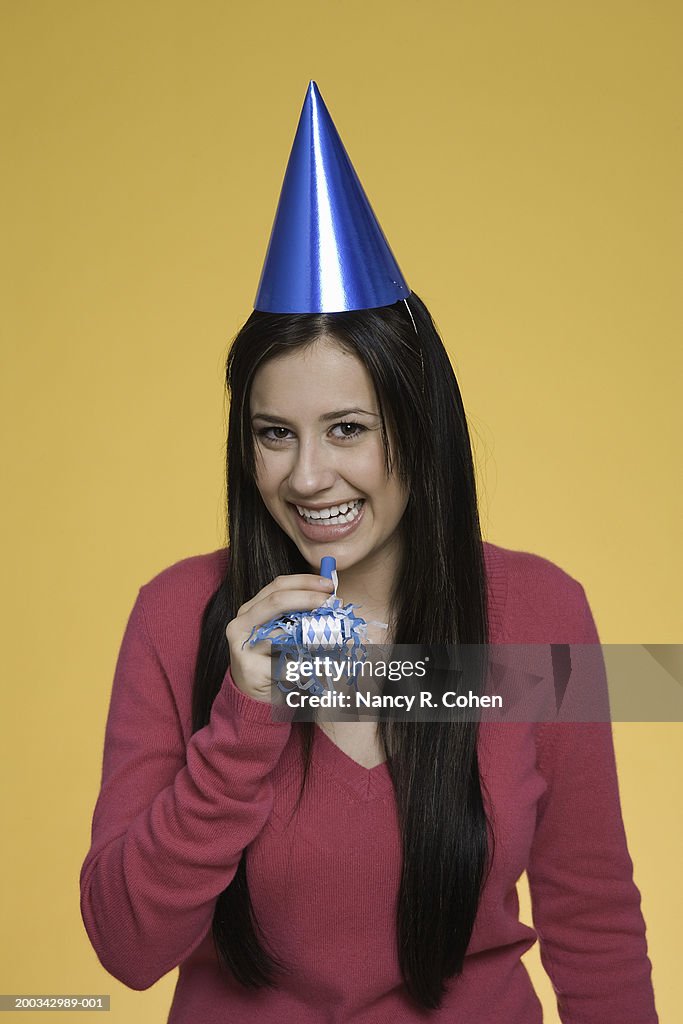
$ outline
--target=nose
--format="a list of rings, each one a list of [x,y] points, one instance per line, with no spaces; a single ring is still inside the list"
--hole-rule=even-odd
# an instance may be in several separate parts
[[[293,498],[298,497],[302,499],[309,498],[332,487],[336,479],[337,473],[335,468],[333,455],[324,443],[313,437],[306,439],[301,439],[296,449],[295,459],[289,477],[289,487]]]

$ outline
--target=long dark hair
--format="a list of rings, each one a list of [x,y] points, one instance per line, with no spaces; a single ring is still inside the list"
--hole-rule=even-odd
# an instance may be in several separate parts
[[[407,301],[376,309],[326,314],[271,314],[254,312],[235,337],[227,359],[226,381],[230,402],[227,454],[227,526],[229,553],[226,575],[204,611],[193,693],[193,730],[205,727],[230,660],[224,629],[241,606],[278,575],[312,571],[297,548],[267,512],[255,483],[255,461],[249,402],[255,372],[268,360],[330,335],[362,361],[374,381],[382,422],[386,465],[409,487],[409,499],[400,527],[405,540],[390,602],[394,643],[488,644],[486,581],[471,446],[460,391],[449,359],[427,307],[413,292]],[[484,802],[478,764],[476,722],[421,722],[379,721],[378,728],[394,788],[402,836],[403,861],[396,922],[399,962],[407,990],[422,1008],[439,1007],[446,979],[461,973],[485,878],[490,867],[493,835]],[[286,968],[273,951],[267,951],[250,899],[246,873],[246,850],[230,885],[217,899],[212,931],[219,961],[246,987],[276,986],[278,970]],[[304,766],[300,795],[306,786],[315,725],[300,722]],[[389,463],[388,436],[394,439],[395,466]]]

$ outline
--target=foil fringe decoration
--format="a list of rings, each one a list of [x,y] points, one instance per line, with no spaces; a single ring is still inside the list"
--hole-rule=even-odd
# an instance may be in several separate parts
[[[368,627],[373,625],[386,629],[388,624],[372,620],[368,622],[356,613],[356,609],[363,606],[350,603],[343,606],[341,599],[337,597],[338,579],[337,573],[334,569],[326,574],[334,582],[334,592],[314,611],[292,611],[253,628],[250,635],[244,643],[252,645],[265,641],[271,641],[273,652],[279,655],[277,667],[278,688],[285,693],[296,687],[287,687],[283,683],[287,662],[307,660],[320,655],[335,655],[335,660],[345,658],[349,668],[348,686],[358,687],[354,668],[367,659]],[[322,695],[328,688],[326,677],[314,673],[304,688],[312,695]]]

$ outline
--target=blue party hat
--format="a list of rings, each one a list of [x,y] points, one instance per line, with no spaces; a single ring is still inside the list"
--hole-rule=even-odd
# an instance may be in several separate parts
[[[408,297],[410,292],[314,81],[310,81],[287,167],[254,306],[256,310],[275,313],[335,312],[384,306]]]

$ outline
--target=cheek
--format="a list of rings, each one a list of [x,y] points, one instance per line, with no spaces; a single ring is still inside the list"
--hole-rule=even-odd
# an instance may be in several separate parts
[[[255,481],[258,488],[262,495],[272,494],[277,487],[279,478],[277,471],[277,461],[272,459],[272,453],[265,451],[259,453],[257,448],[255,467]]]
[[[263,500],[265,500],[267,496],[267,478],[262,471],[260,473],[257,469],[254,479],[255,484]]]
[[[392,517],[399,521],[404,515],[408,500],[408,494],[405,489],[394,476],[387,486],[386,497],[387,507],[390,511]]]
[[[402,493],[394,495],[393,503],[394,517],[397,523],[403,519],[407,503],[407,500]]]
[[[347,478],[369,495],[376,506],[381,508],[389,515],[401,518],[407,503],[407,493],[395,474],[388,478],[384,461],[384,450],[380,442],[376,448],[355,453],[354,459],[350,461]]]
[[[356,448],[348,453],[347,467],[349,476],[356,479],[359,484],[363,484],[369,490],[373,489],[378,490],[386,488],[388,484],[384,462],[384,451],[381,441],[378,437],[375,443]]]

